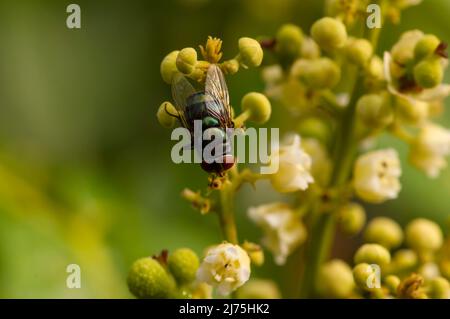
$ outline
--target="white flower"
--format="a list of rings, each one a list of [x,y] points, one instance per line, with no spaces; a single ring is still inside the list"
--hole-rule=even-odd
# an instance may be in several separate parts
[[[429,177],[434,178],[438,176],[441,170],[447,166],[445,158],[450,152],[450,130],[444,128],[431,122],[427,122],[421,127],[418,135],[413,143],[412,142],[410,153],[410,162],[419,169],[425,172]]]
[[[313,182],[314,180],[310,173],[312,162],[311,157],[301,148],[299,135],[294,134],[288,137],[283,145],[280,146],[273,151],[270,158],[270,169],[275,172],[269,176],[273,187],[279,192],[284,193],[307,189],[309,184]]]
[[[227,243],[223,243],[209,249],[204,259],[197,272],[197,281],[201,282],[205,282],[213,286],[217,287],[218,293],[222,295],[227,295],[245,283],[250,278],[250,260],[248,254],[240,246]]]
[[[287,205],[282,203],[271,203],[273,204],[262,205],[258,207],[253,207],[249,208],[248,215],[252,221],[253,221],[262,228],[265,233],[265,235],[262,240],[262,244],[274,254],[275,261],[279,266],[285,263],[286,259],[291,252],[305,241],[307,233],[306,229],[299,217],[295,215],[291,208]]]
[[[354,188],[358,196],[365,201],[373,203],[379,203],[388,199],[392,199],[396,198],[401,188],[399,180],[401,173],[400,163],[397,152],[393,149],[384,149],[370,152],[360,156],[357,160],[354,167]]]

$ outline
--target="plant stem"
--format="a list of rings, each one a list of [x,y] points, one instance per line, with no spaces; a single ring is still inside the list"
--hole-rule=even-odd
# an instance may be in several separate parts
[[[335,220],[333,212],[321,212],[318,206],[312,211],[311,232],[306,257],[307,263],[305,266],[300,296],[303,298],[314,297],[315,285],[321,264],[326,260],[330,252],[334,236],[335,226]],[[334,165],[331,179],[329,185],[330,188],[340,187],[345,184],[351,172],[355,149],[355,142],[353,139],[354,123],[355,107],[362,90],[362,80],[357,76],[356,78],[351,100],[348,106],[345,110],[340,127],[337,133],[335,146],[333,150],[333,161]]]
[[[234,188],[231,182],[227,179],[222,186],[222,188],[220,191],[220,200],[221,208],[218,213],[219,215],[220,224],[222,231],[225,240],[233,244],[238,244],[238,239],[234,213]]]

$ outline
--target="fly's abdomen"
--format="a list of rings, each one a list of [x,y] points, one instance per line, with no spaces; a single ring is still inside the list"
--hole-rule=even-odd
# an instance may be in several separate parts
[[[230,140],[227,136],[225,127],[221,127],[219,119],[214,116],[214,114],[218,114],[221,107],[222,107],[218,102],[208,95],[204,94],[203,92],[199,92],[188,98],[186,110],[187,119],[193,124],[193,121],[198,120],[202,120],[202,134],[204,138],[202,140],[202,149],[197,151],[200,151],[203,157],[202,167],[205,171],[210,172],[221,173],[231,168],[234,164],[234,158],[232,154],[232,149]]]

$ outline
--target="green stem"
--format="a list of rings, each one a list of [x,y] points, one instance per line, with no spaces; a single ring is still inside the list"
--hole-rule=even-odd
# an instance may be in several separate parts
[[[234,188],[232,184],[228,179],[224,183],[220,192],[220,200],[221,208],[218,213],[219,215],[220,224],[222,231],[225,240],[233,244],[238,244],[238,239],[234,213]]]
[[[313,297],[315,293],[315,285],[321,264],[327,259],[331,249],[334,236],[335,226],[335,220],[333,212],[321,212],[318,206],[313,211],[311,225],[312,229],[307,250],[305,270],[303,276],[303,280],[300,294],[302,298]],[[333,151],[333,160],[334,166],[331,180],[329,184],[330,189],[344,185],[350,176],[355,150],[355,141],[353,140],[354,124],[355,107],[362,90],[362,82],[360,78],[356,76],[355,85],[352,94],[352,98],[344,113],[340,128],[336,137],[335,147]]]
[[[346,184],[350,176],[357,145],[354,135],[354,121],[357,101],[363,92],[363,80],[359,74],[360,70],[356,69],[353,79],[351,94],[351,100],[348,105],[343,114],[341,124],[338,129],[336,138],[332,152],[333,157],[333,170],[331,179],[329,185],[330,189],[340,187]],[[312,230],[309,239],[309,244],[306,251],[306,261],[301,290],[301,297],[308,297],[314,296],[314,287],[321,265],[327,258],[331,249],[335,227],[335,218],[332,212],[322,213],[319,208],[315,208],[312,212]],[[380,29],[373,29],[368,36],[375,53],[380,33]],[[387,0],[378,0],[381,8],[382,23],[384,23],[384,14],[387,4]]]

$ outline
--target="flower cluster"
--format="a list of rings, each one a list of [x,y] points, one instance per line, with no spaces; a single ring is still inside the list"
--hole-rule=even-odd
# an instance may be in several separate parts
[[[282,296],[274,282],[262,279],[249,279],[252,267],[264,264],[263,247],[271,252],[277,265],[283,266],[297,249],[302,248],[294,278],[300,278],[300,297],[361,298],[448,298],[450,291],[450,242],[434,222],[421,218],[411,221],[404,230],[393,219],[382,217],[373,218],[366,227],[365,204],[379,204],[398,197],[401,190],[402,161],[394,148],[376,148],[376,140],[382,134],[390,134],[409,145],[409,162],[430,177],[437,177],[447,164],[445,158],[450,152],[450,131],[436,123],[435,119],[442,111],[443,100],[450,94],[450,85],[442,83],[447,61],[446,44],[435,35],[416,30],[405,32],[387,53],[376,52],[380,29],[365,29],[368,0],[328,0],[326,4],[327,16],[316,21],[311,27],[308,34],[296,25],[288,24],[281,26],[274,37],[258,41],[247,37],[238,39],[238,52],[234,58],[222,61],[222,40],[210,37],[198,53],[193,47],[170,52],[161,62],[161,75],[164,81],[172,86],[181,75],[201,91],[207,91],[207,78],[212,65],[217,66],[225,76],[234,75],[243,69],[264,66],[261,73],[265,84],[265,94],[250,92],[242,98],[240,115],[229,104],[231,125],[244,130],[247,121],[263,125],[270,119],[272,108],[266,94],[274,105],[286,108],[295,129],[273,148],[269,157],[272,174],[259,174],[233,165],[225,170],[209,172],[206,192],[183,189],[182,196],[203,214],[214,213],[218,216],[225,242],[209,247],[200,265],[188,250],[169,255],[168,264],[151,258],[139,259],[132,268],[129,279],[130,290],[138,297],[170,297],[181,291],[189,297],[210,297],[213,288],[220,294],[243,298],[276,298]],[[234,208],[235,195],[244,183],[254,184],[260,180],[267,180],[275,191],[293,199],[286,202],[279,200],[248,207],[247,216],[263,232],[261,244],[239,240]],[[363,230],[364,244],[355,252],[353,268],[341,259],[327,260],[336,227],[345,235],[354,236]],[[186,126],[185,114],[178,101],[165,101],[157,110],[157,119],[162,126],[170,128],[177,123]],[[415,0],[388,0],[381,9],[381,21],[399,23],[401,10],[421,2]]]
[[[325,263],[321,268],[317,285],[317,291],[322,297],[339,298],[411,298],[415,299],[432,298],[450,299],[449,246],[450,238],[444,239],[440,227],[435,223],[427,219],[419,218],[411,221],[404,230],[392,219],[384,217],[376,217],[370,221],[364,231],[363,236],[365,243],[355,253],[353,270],[348,264],[341,260],[333,260]]]

